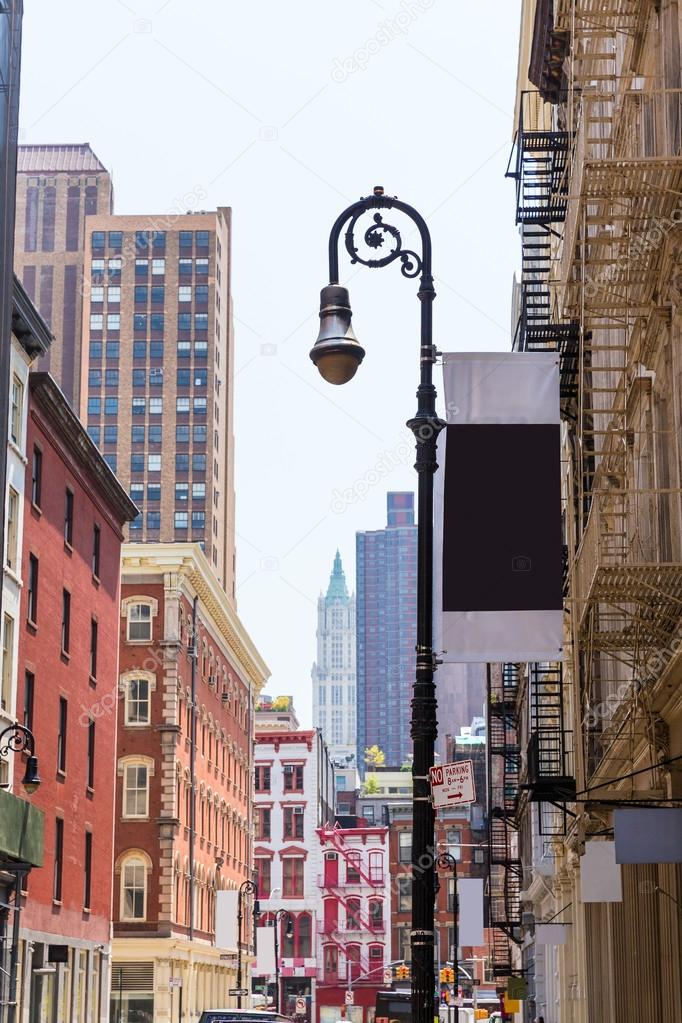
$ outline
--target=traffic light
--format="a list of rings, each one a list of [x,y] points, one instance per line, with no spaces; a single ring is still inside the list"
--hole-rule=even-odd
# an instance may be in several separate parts
[[[410,971],[408,967],[404,964],[397,967],[396,971],[396,975],[397,979],[401,980],[405,980],[409,978]]]
[[[447,968],[446,972],[447,974],[447,982],[452,984],[455,980],[455,973],[453,968]]]
[[[448,982],[448,970],[445,968],[441,968],[439,975],[441,984],[444,984]]]

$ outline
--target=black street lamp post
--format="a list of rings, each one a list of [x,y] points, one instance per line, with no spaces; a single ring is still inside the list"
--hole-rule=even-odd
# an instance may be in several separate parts
[[[459,934],[458,917],[459,911],[457,881],[457,859],[451,854],[446,852],[438,855],[436,861],[437,869],[451,870],[454,882],[453,903],[453,937],[454,941],[453,958],[454,982],[454,1023],[459,1023],[459,969],[458,954]]]
[[[418,295],[421,305],[420,380],[417,392],[418,406],[416,416],[407,423],[416,439],[416,469],[418,476],[418,556],[416,678],[413,691],[411,729],[414,756],[413,761],[412,927],[411,936],[412,974],[412,1016],[414,1023],[432,1023],[435,985],[434,956],[434,812],[430,797],[429,770],[433,765],[437,723],[434,673],[437,662],[432,648],[433,518],[433,491],[437,438],[445,423],[436,416],[436,391],[432,381],[432,368],[437,356],[432,333],[432,305],[435,295],[432,276],[430,235],[424,219],[414,208],[395,198],[385,196],[382,187],[375,187],[373,194],[349,206],[333,224],[329,241],[329,285],[321,290],[320,331],[310,357],[326,381],[341,385],[352,378],[365,354],[352,329],[348,289],[339,285],[338,248],[341,231],[346,226],[344,241],[352,262],[379,269],[399,259],[402,275],[410,279],[421,277]],[[421,240],[421,255],[404,247],[398,229],[382,219],[381,209],[395,209],[406,215],[417,227]],[[371,260],[359,254],[354,232],[359,218],[372,210],[374,223],[362,235],[368,249],[380,250],[386,241],[389,248],[381,258]]]
[[[40,784],[38,769],[38,759],[35,754],[35,742],[33,734],[29,729],[22,725],[16,723],[4,729],[0,734],[0,757],[4,759],[8,757],[10,753],[23,752],[27,753],[26,767],[22,783],[29,794],[34,793]],[[0,787],[7,788],[9,783],[0,785]]]
[[[237,994],[238,1008],[242,1009],[242,941],[243,899],[245,895],[257,895],[258,888],[256,882],[252,880],[245,880],[240,886],[238,890],[237,919],[237,955],[238,959],[237,974],[237,988],[239,993]],[[259,911],[254,906],[254,918]]]
[[[279,924],[282,919],[287,920],[285,935],[288,939],[293,937],[293,921],[291,915],[285,909],[279,909],[273,914],[274,938],[275,974],[276,981],[275,990],[275,1010],[279,1013],[281,1000],[280,993],[280,971],[279,948],[278,936]]]

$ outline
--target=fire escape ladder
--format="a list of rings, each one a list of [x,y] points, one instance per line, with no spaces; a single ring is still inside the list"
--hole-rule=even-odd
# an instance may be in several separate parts
[[[571,734],[565,727],[564,712],[566,695],[564,691],[564,675],[561,661],[550,664],[529,664],[530,738],[527,749],[527,789],[532,802],[564,803],[575,800],[576,790],[575,780],[568,768],[568,762],[571,752]]]
[[[380,929],[372,927],[368,918],[364,917],[361,912],[348,908],[348,903],[355,897],[351,896],[345,896],[337,887],[326,885],[325,889],[337,898],[338,902],[342,904],[347,911],[358,926],[356,929],[359,933],[362,931],[376,932],[378,933]],[[337,931],[342,929],[337,926]]]
[[[365,873],[355,860],[343,846],[343,839],[340,835],[338,829],[331,829],[325,833],[326,839],[331,842],[334,848],[344,859],[346,863],[351,865],[361,880],[354,883],[359,884],[363,882],[368,886],[373,888],[377,887],[378,882],[372,881],[369,876]]]

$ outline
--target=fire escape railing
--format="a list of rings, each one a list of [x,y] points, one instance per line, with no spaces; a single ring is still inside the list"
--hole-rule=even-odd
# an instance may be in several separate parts
[[[552,225],[564,222],[568,206],[569,160],[573,137],[571,133],[544,127],[546,105],[538,92],[526,91],[520,95],[519,124],[507,172],[516,182],[516,224],[520,225],[522,246],[522,273],[519,317],[513,347],[517,351],[551,351],[560,354],[560,395],[563,414],[569,415],[578,393],[577,379],[580,329],[577,322],[557,322],[552,312],[551,271],[552,255],[552,236],[558,234]]]
[[[516,833],[516,815],[518,810],[520,754],[516,723],[515,709],[519,680],[519,664],[504,664],[499,678],[489,671],[488,697],[489,859],[489,922],[493,934],[491,951],[493,975],[497,977],[508,976],[512,971],[511,943],[520,942],[521,908],[520,894],[523,884],[523,873]]]

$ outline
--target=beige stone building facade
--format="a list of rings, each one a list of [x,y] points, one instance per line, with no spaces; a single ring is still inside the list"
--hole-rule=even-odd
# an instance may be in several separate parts
[[[142,512],[129,529],[130,540],[151,542],[199,541],[230,600],[234,600],[235,547],[234,514],[233,369],[234,354],[230,282],[231,210],[220,207],[216,212],[151,216],[100,216],[87,218],[84,264],[83,343],[80,389],[80,414],[90,433]]]
[[[523,0],[515,136],[509,174],[516,184],[516,215],[522,246],[522,274],[515,299],[519,314],[515,345],[518,350],[558,349],[561,360],[566,623],[563,664],[506,666],[489,706],[509,771],[501,784],[497,818],[499,867],[505,882],[495,935],[497,976],[522,974],[530,986],[523,1021],[542,1015],[547,1023],[675,1023],[682,1003],[682,863],[648,852],[648,862],[621,862],[611,868],[621,887],[613,902],[587,891],[587,862],[595,851],[609,856],[625,830],[618,813],[638,807],[656,814],[682,805],[682,299],[680,260],[682,241],[682,11],[677,2],[640,0]],[[663,832],[663,817],[652,816],[645,827],[653,837]]]
[[[39,368],[50,372],[71,404],[78,410],[80,396],[81,358],[81,328],[83,289],[83,265],[86,216],[111,213],[113,204],[113,188],[110,174],[88,144],[19,145],[16,195],[15,270],[30,297],[51,329],[54,339],[50,352],[42,359]]]

